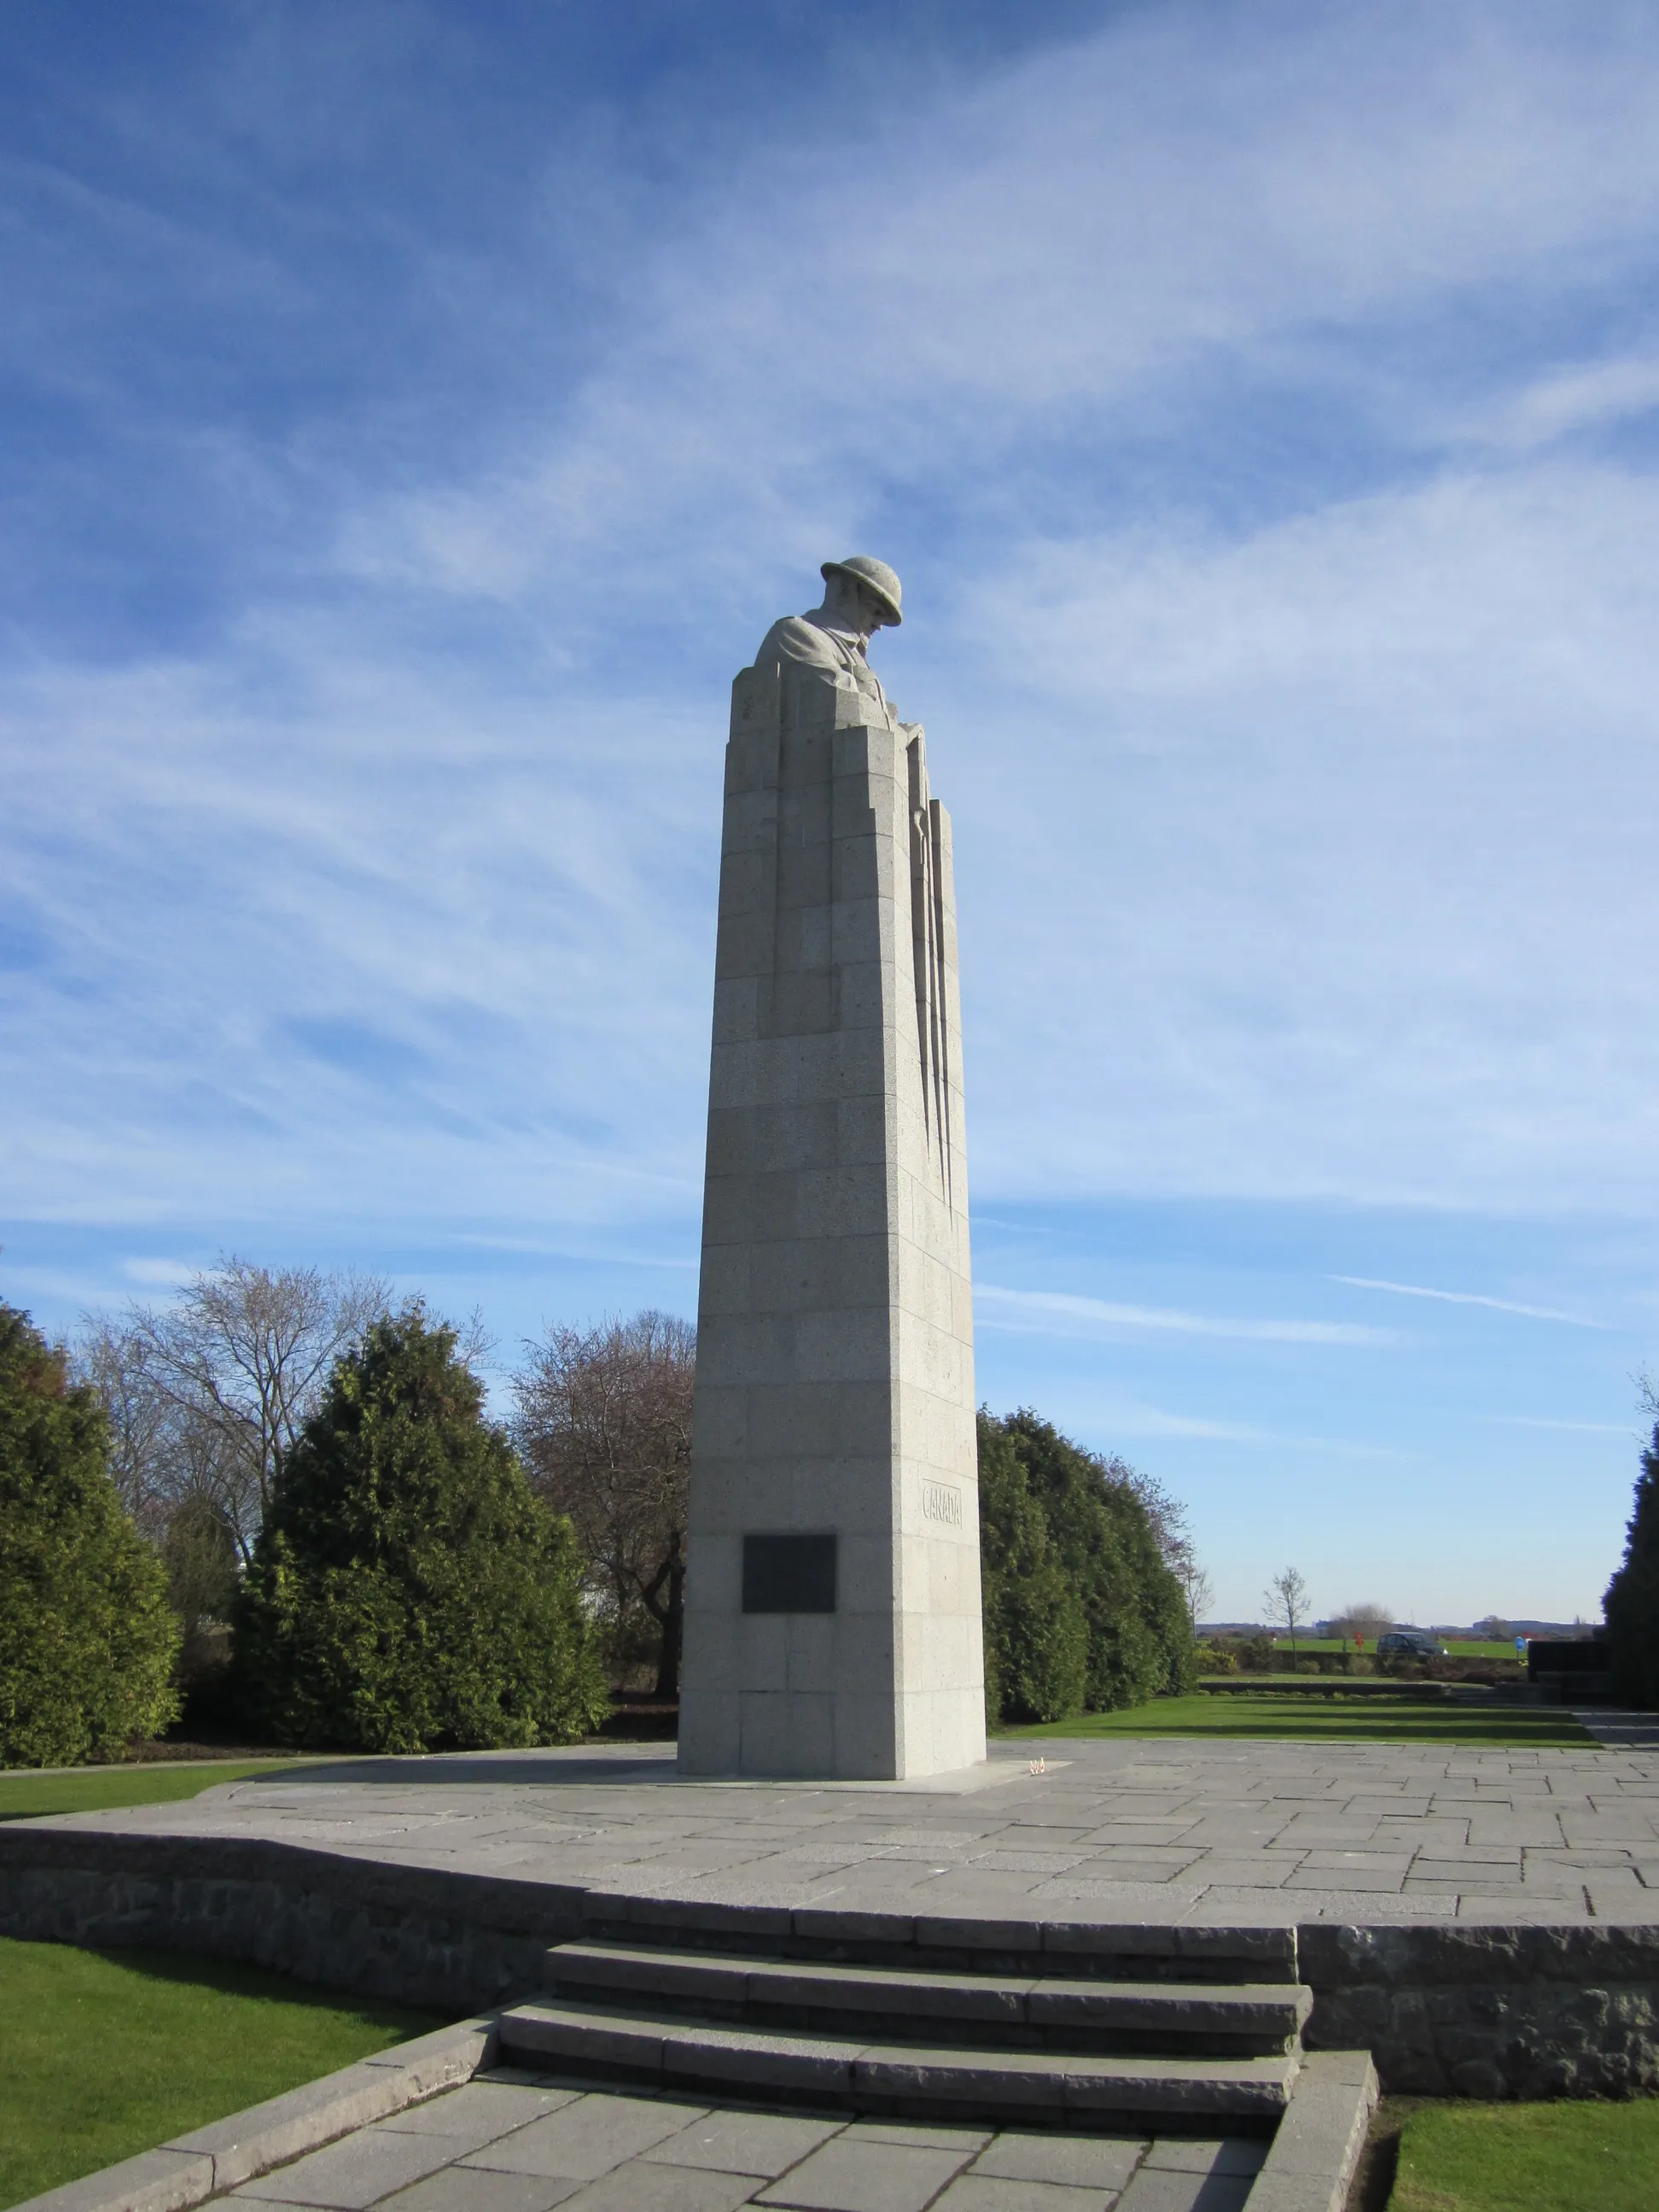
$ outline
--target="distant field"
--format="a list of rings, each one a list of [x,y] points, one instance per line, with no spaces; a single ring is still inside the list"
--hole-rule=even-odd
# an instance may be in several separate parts
[[[1506,1659],[1519,1665],[1513,1641],[1480,1641],[1449,1639],[1444,1646],[1452,1656]],[[1298,1636],[1294,1647],[1300,1654],[1332,1653],[1353,1650],[1357,1648],[1351,1640]],[[1275,1650],[1289,1654],[1292,1649],[1291,1639],[1281,1635],[1274,1639]],[[1363,1647],[1367,1656],[1376,1655],[1376,1638],[1367,1638]]]
[[[1413,1700],[1445,1702],[1449,1692],[1456,1686],[1433,1680],[1396,1680],[1382,1674],[1311,1674],[1304,1667],[1293,1672],[1286,1667],[1261,1673],[1207,1674],[1201,1670],[1195,1688],[1200,1692],[1237,1696],[1282,1692],[1293,1694],[1400,1699],[1409,1696]]]
[[[0,1821],[188,1799],[209,1787],[254,1774],[276,1771],[296,1763],[293,1760],[269,1759],[130,1766],[98,1766],[44,1773],[26,1770],[0,1771]]]
[[[1231,1694],[1164,1698],[1135,1708],[1001,1732],[1024,1738],[1142,1737],[1256,1738],[1410,1743],[1446,1742],[1497,1748],[1594,1747],[1594,1739],[1560,1708],[1465,1706],[1367,1696],[1349,1700],[1312,1693],[1304,1699],[1284,1692],[1260,1697]]]

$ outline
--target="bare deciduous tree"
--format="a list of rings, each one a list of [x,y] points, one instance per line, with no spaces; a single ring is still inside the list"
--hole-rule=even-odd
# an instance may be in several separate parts
[[[537,1490],[555,1510],[569,1516],[599,1583],[594,1593],[619,1632],[642,1608],[659,1635],[655,1692],[665,1698],[678,1694],[696,1334],[690,1323],[653,1310],[626,1321],[611,1320],[587,1332],[550,1325],[540,1344],[526,1345],[527,1363],[515,1379],[515,1437]]]
[[[1194,1634],[1213,1606],[1214,1589],[1212,1578],[1199,1563],[1195,1553],[1188,1547],[1181,1559],[1174,1564],[1174,1570],[1182,1583]]]
[[[1164,1562],[1181,1583],[1194,1632],[1213,1603],[1214,1591],[1212,1579],[1200,1563],[1188,1523],[1187,1506],[1153,1479],[1115,1456],[1108,1464],[1108,1473],[1126,1483],[1146,1510]]]
[[[204,1499],[222,1516],[244,1560],[250,1559],[283,1460],[317,1402],[335,1361],[386,1308],[386,1287],[376,1278],[297,1268],[270,1270],[231,1255],[213,1270],[194,1275],[169,1307],[134,1304],[119,1321],[89,1316],[80,1348],[80,1369],[97,1387],[110,1416],[114,1440],[113,1472],[131,1510],[159,1543],[185,1500]]]
[[[179,1441],[173,1407],[150,1376],[144,1345],[129,1322],[114,1321],[106,1316],[83,1316],[81,1339],[74,1349],[77,1378],[90,1382],[99,1394],[109,1425],[111,1442],[110,1469],[125,1505],[145,1534],[158,1544],[162,1539],[177,1496],[192,1486],[178,1480]]]
[[[1295,1566],[1288,1566],[1271,1581],[1263,1596],[1270,1621],[1283,1621],[1288,1629],[1293,1659],[1296,1654],[1296,1633],[1307,1618],[1307,1584]]]
[[[1127,1485],[1146,1513],[1165,1563],[1184,1584],[1188,1575],[1197,1571],[1195,1551],[1188,1525],[1188,1509],[1157,1480],[1115,1455],[1103,1463],[1107,1475]]]
[[[1356,1637],[1372,1638],[1390,1630],[1395,1617],[1390,1608],[1376,1601],[1358,1601],[1348,1604],[1328,1625],[1330,1633],[1346,1641]]]
[[[1188,1524],[1187,1507],[1153,1477],[1146,1474],[1116,1455],[1098,1457],[1096,1462],[1105,1480],[1127,1488],[1145,1511],[1162,1558],[1182,1589],[1190,1620],[1195,1632],[1200,1619],[1213,1601],[1213,1583],[1200,1563]]]

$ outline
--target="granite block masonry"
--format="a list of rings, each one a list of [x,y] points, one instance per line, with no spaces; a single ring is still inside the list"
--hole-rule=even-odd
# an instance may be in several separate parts
[[[950,818],[930,791],[924,732],[896,720],[864,655],[871,632],[898,620],[898,580],[878,562],[827,562],[824,606],[775,625],[733,689],[722,845],[678,1758],[685,1773],[896,1779],[962,1769],[985,1754],[969,1253]]]

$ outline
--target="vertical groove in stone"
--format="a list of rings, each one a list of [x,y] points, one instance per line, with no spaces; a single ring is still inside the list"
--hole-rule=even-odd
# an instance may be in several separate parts
[[[878,719],[851,684],[752,670],[736,681],[728,753],[700,1310],[681,1745],[686,1771],[894,1775],[958,1768],[984,1756],[971,1328],[948,817],[930,794],[923,734]],[[835,1616],[744,1614],[740,1563],[744,1534],[835,1534],[841,1595]]]

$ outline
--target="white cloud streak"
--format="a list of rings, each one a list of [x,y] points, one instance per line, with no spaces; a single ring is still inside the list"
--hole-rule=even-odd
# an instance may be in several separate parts
[[[710,577],[745,590],[854,525],[896,471],[916,489],[957,476],[1006,514],[1012,485],[1049,499],[1059,454],[1030,467],[1030,441],[1070,448],[1120,428],[1152,430],[1190,402],[1189,381],[1217,372],[1374,388],[1375,375],[1342,347],[1491,289],[1582,282],[1584,263],[1646,255],[1659,209],[1659,69],[1643,36],[1552,37],[1547,17],[1486,8],[1395,9],[1387,27],[1361,10],[1279,9],[1220,36],[1212,9],[1176,6],[1039,56],[987,82],[841,118],[833,140],[780,143],[763,125],[733,166],[615,254],[614,295],[630,303],[550,434],[534,432],[486,477],[362,507],[341,541],[354,573],[489,599],[605,583],[663,589],[714,501],[726,526],[703,550]],[[878,388],[842,365],[862,343],[879,347]],[[1534,398],[1540,420],[1572,406]]]
[[[1561,1323],[1581,1328],[1602,1329],[1608,1325],[1584,1316],[1501,1299],[1487,1295],[1450,1291],[1338,1273],[1329,1279],[1358,1288],[1422,1299],[1486,1309],[1536,1320]]]
[[[1008,778],[984,744],[957,803],[969,1012],[999,1036],[975,1104],[997,1182],[1534,1210],[1610,1204],[1650,1215],[1659,1200],[1659,984],[1647,955],[1659,913],[1650,854],[1659,824],[1659,775],[1648,703],[1659,688],[1659,586],[1629,550],[1659,528],[1659,494],[1650,480],[1585,464],[1385,492],[1224,540],[1210,527],[1142,527],[1093,542],[1026,547],[978,608],[1001,610],[988,688],[1018,696],[1042,734],[1042,776]],[[999,874],[1028,887],[983,929],[976,918]],[[994,817],[994,868],[978,865],[976,828]],[[1064,1102],[1030,1140],[1030,1099]],[[971,685],[955,700],[978,720]]]
[[[337,663],[313,696],[283,715],[182,670],[52,680],[12,701],[11,876],[49,952],[3,979],[10,1023],[38,1041],[8,1085],[11,1210],[33,1218],[275,1217],[320,1203],[356,1218],[414,1210],[428,1221],[512,1220],[518,1207],[591,1226],[696,1210],[696,1109],[707,1048],[702,986],[713,930],[680,925],[679,905],[704,906],[716,794],[694,787],[684,730],[667,716],[641,728],[596,704],[549,725],[495,702],[470,730],[460,702],[377,672],[372,685]],[[28,726],[52,730],[52,750],[30,742]],[[78,1103],[67,1121],[56,1104],[66,1087]],[[641,1018],[618,1022],[629,995]]]
[[[905,708],[929,714],[939,784],[957,815],[975,1188],[1018,1198],[1127,1192],[1498,1208],[1659,1210],[1659,979],[1655,974],[1659,586],[1641,552],[1659,530],[1652,472],[1574,436],[1640,419],[1652,391],[1651,345],[1623,329],[1597,354],[1572,303],[1629,298],[1659,230],[1659,46],[1639,12],[1431,7],[1148,10],[1012,67],[852,107],[831,130],[766,121],[658,194],[623,146],[598,184],[606,251],[582,265],[595,305],[568,383],[506,382],[468,438],[422,446],[460,358],[544,358],[572,320],[566,184],[593,150],[586,137],[544,150],[548,242],[520,234],[495,260],[388,230],[413,294],[456,302],[453,339],[380,421],[316,413],[282,439],[214,424],[219,491],[281,540],[283,560],[195,649],[127,662],[25,646],[0,700],[12,784],[0,842],[25,944],[0,1006],[27,1047],[3,1112],[14,1203],[49,1216],[155,1218],[229,1206],[599,1224],[696,1216],[724,678],[829,549],[870,542],[907,569],[917,615],[878,654]],[[71,193],[52,218],[193,271],[202,297],[304,298],[306,234],[284,238],[292,266]],[[131,405],[119,345],[98,362],[82,317],[30,326],[109,406]],[[1448,331],[1498,329],[1447,389]],[[362,64],[351,40],[325,61],[331,100]],[[275,109],[246,143],[285,144]],[[271,73],[230,70],[244,102]]]
[[[1486,1417],[1495,1425],[1571,1433],[1632,1437],[1637,1434],[1629,1425],[1524,1416],[1493,1416]]]
[[[1623,423],[1659,411],[1659,356],[1643,354],[1592,362],[1553,372],[1509,397],[1482,422],[1468,423],[1468,434],[1521,451],[1540,448],[1586,430]]]
[[[121,1273],[126,1279],[147,1290],[176,1291],[181,1289],[191,1281],[198,1271],[185,1262],[162,1258],[133,1257],[122,1262]]]
[[[1115,1333],[1148,1331],[1190,1336],[1310,1346],[1378,1346],[1396,1342],[1395,1333],[1354,1323],[1314,1321],[1219,1317],[1174,1309],[1117,1304],[1068,1293],[1025,1291],[976,1281],[975,1300],[1030,1315],[1042,1315]],[[1008,1326],[994,1312],[988,1319],[991,1327]]]

